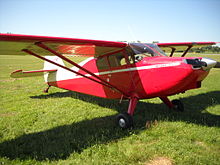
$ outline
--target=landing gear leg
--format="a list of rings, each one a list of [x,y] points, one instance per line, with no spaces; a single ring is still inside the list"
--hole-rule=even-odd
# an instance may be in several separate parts
[[[168,97],[163,96],[165,97],[160,97],[160,98],[171,110],[174,106],[173,104],[168,98]]]
[[[49,84],[48,87],[42,92],[47,93],[48,93],[49,89],[51,86]]]
[[[181,101],[176,99],[172,101],[171,101],[166,97],[160,97],[160,98],[169,108],[174,110],[177,111],[183,112],[184,110],[184,105]]]
[[[116,118],[116,122],[119,127],[123,129],[125,129],[133,127],[133,117],[132,117],[136,106],[138,101],[138,98],[136,97],[132,97],[129,102],[129,104],[128,111],[124,113],[119,114]]]

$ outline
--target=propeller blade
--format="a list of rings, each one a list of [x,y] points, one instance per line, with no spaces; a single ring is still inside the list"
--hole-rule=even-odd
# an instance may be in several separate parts
[[[220,62],[216,62],[218,63],[212,68],[220,68]]]

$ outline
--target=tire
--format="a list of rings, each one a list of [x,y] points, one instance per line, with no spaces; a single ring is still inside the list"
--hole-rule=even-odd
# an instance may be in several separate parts
[[[184,104],[179,100],[173,100],[172,103],[174,106],[174,108],[173,109],[177,111],[182,112],[184,111]]]
[[[127,113],[122,113],[118,115],[117,115],[116,119],[116,123],[120,128],[124,129],[128,129],[133,127],[133,119],[131,115],[130,115],[126,112]]]

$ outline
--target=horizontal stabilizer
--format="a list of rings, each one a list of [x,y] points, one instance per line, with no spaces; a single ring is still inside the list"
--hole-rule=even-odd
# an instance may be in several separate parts
[[[58,69],[54,69],[52,70],[42,70],[28,71],[19,70],[12,72],[10,76],[13,78],[19,78],[28,77],[32,77],[41,76],[45,74],[43,73],[49,73],[58,71],[56,70]]]

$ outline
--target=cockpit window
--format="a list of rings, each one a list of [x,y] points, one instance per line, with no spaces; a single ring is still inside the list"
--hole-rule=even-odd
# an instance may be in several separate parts
[[[156,44],[142,43],[130,43],[129,45],[135,54],[136,55],[143,54],[141,55],[148,56],[153,56],[151,57],[158,56],[166,56],[166,55]]]
[[[124,55],[123,52],[117,52],[119,53],[112,54],[108,56],[100,57],[96,60],[96,63],[99,70],[112,69],[119,67],[124,66],[129,64],[128,60],[126,60]],[[129,59],[129,56],[128,57]]]

